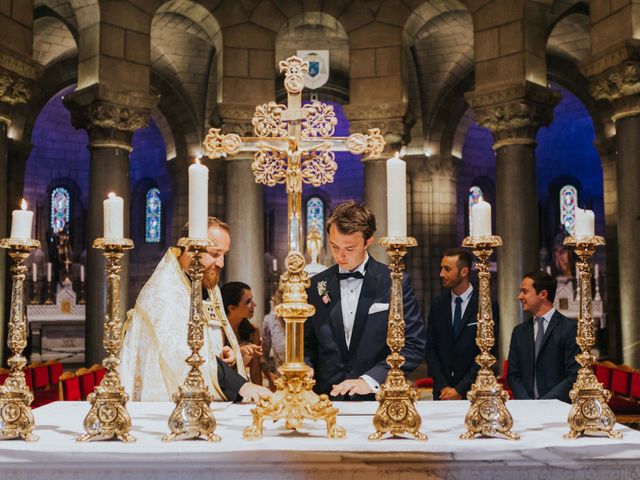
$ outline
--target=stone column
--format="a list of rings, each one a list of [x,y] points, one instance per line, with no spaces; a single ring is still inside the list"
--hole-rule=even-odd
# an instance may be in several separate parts
[[[227,193],[226,218],[231,228],[231,248],[225,263],[225,278],[229,281],[242,281],[251,287],[256,304],[254,319],[254,325],[260,326],[264,317],[265,295],[264,268],[264,239],[263,194],[262,185],[255,182],[255,178],[251,169],[253,158],[252,153],[242,153],[232,157],[227,157],[226,162]]]
[[[640,302],[637,288],[640,283],[640,258],[637,253],[637,242],[640,237],[640,202],[638,198],[638,186],[640,182],[640,165],[637,157],[640,150],[640,62],[636,60],[628,60],[597,73],[597,66],[607,62],[594,62],[586,72],[591,74],[590,94],[599,100],[608,100],[613,106],[612,119],[615,123],[617,144],[618,250],[621,344],[622,362],[634,366],[640,364]]]
[[[538,206],[536,186],[535,137],[538,128],[549,124],[552,119],[552,109],[560,98],[546,87],[528,83],[492,91],[475,91],[467,97],[476,113],[477,123],[492,131],[495,140],[494,147],[496,151],[496,206],[496,234],[502,236],[503,246],[497,248],[498,270],[497,274],[498,298],[500,313],[500,328],[499,351],[501,358],[507,358],[512,330],[523,320],[522,308],[517,299],[521,279],[527,272],[539,269],[539,242]]]
[[[344,109],[345,114],[350,121],[350,133],[366,133],[368,129],[377,128],[382,132],[386,143],[385,151],[381,159],[362,159],[364,166],[364,201],[373,211],[376,217],[377,228],[376,239],[386,236],[387,232],[386,174],[386,160],[400,150],[406,137],[407,130],[403,119],[407,108],[406,103],[393,103],[391,104],[378,104],[364,105],[360,104],[346,105]],[[384,263],[389,263],[385,248],[380,246],[375,243],[369,250],[376,259]],[[411,227],[408,225],[408,234],[411,235]],[[408,207],[407,212],[411,212]]]
[[[8,132],[11,122],[11,115],[17,104],[25,104],[30,98],[30,87],[22,77],[7,71],[0,71],[0,78],[0,127],[0,238],[6,238],[10,235],[9,226],[10,219],[9,211],[17,208],[17,204],[12,204],[11,200],[10,175],[8,155],[9,145]],[[8,311],[7,304],[10,298],[11,281],[9,277],[8,259],[5,249],[1,249],[0,254],[0,364],[4,364],[3,362],[6,344],[5,337],[5,326],[8,321]]]
[[[616,140],[615,136],[595,142],[601,158],[603,176],[605,221],[606,257],[606,275],[605,279],[606,291],[605,301],[606,305],[607,335],[601,347],[611,360],[617,363],[622,362],[621,351],[620,304],[618,278],[619,274],[618,257],[618,197],[617,186],[618,182]]]
[[[90,247],[95,239],[103,236],[103,201],[111,191],[124,198],[124,236],[129,237],[130,186],[129,173],[129,154],[131,150],[131,140],[133,132],[148,125],[151,106],[154,100],[150,98],[144,100],[141,105],[127,106],[97,97],[97,90],[90,87],[67,96],[63,102],[71,111],[73,125],[77,128],[84,128],[88,131],[90,156],[87,256],[87,274],[85,340],[85,364],[101,363],[104,356],[103,341],[103,327],[106,310],[106,278],[104,268],[105,264],[102,250],[98,250]],[[128,263],[129,255],[125,254],[121,262],[120,302],[123,319],[128,307]]]

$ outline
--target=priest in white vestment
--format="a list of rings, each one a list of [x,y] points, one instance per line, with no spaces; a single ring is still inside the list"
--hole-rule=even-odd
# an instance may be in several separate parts
[[[191,287],[191,282],[187,274],[191,260],[190,255],[177,248],[170,248],[165,255],[139,294],[134,308],[128,312],[120,364],[120,375],[123,386],[133,401],[170,401],[172,395],[184,381],[190,368],[185,360],[191,353],[187,340]],[[224,312],[219,289],[217,285],[220,272],[224,265],[224,258],[230,247],[229,227],[218,219],[209,217],[208,237],[217,244],[208,250],[202,261],[205,268],[203,276],[203,311],[207,324],[205,328],[205,341],[200,353],[206,361],[200,368],[206,383],[216,400],[256,400],[261,395],[271,395],[268,389],[248,382],[237,340]]]

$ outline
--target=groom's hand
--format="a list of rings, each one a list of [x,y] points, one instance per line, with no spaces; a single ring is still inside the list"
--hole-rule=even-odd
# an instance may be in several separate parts
[[[264,387],[250,382],[246,382],[239,390],[238,392],[245,402],[257,402],[262,396],[271,397],[273,393],[268,389]]]
[[[339,384],[334,385],[330,393],[331,396],[347,395],[364,395],[371,394],[372,392],[371,388],[367,382],[361,378],[356,379],[349,379],[345,380]]]
[[[221,353],[221,357],[224,363],[231,367],[233,367],[236,363],[236,357],[235,353],[232,348],[228,346],[224,346]]]

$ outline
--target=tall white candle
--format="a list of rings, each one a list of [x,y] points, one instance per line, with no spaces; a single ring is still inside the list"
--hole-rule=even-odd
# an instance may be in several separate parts
[[[47,282],[51,282],[52,280],[52,264],[51,262],[47,262]]]
[[[575,237],[581,237],[594,236],[595,232],[595,217],[593,211],[584,209],[576,208],[576,216],[575,229],[574,233]]]
[[[104,227],[103,236],[108,239],[115,240],[123,239],[123,230],[124,222],[123,218],[124,204],[123,198],[115,195],[117,194],[111,192],[103,203],[104,211]]]
[[[393,237],[407,237],[407,231],[406,189],[406,163],[400,159],[398,151],[395,156],[387,160],[386,166],[387,174],[387,214],[388,236]]]
[[[20,210],[14,210],[12,213],[12,221],[10,237],[16,239],[31,239],[31,230],[34,212],[27,210],[26,200],[22,199]]]
[[[491,219],[491,206],[488,202],[481,200],[472,206],[471,210],[472,226],[472,230],[470,233],[472,237],[492,236]]]
[[[272,261],[272,267],[274,272],[277,272],[278,268],[278,263],[277,258],[273,258]]]
[[[203,239],[207,238],[208,222],[208,178],[209,170],[196,159],[196,163],[192,164],[188,169],[189,185],[189,196],[188,205],[189,209],[188,220],[189,227],[188,232],[189,238],[194,238]]]
[[[597,263],[595,263],[594,268],[595,269],[594,274],[595,278],[598,279],[599,277],[599,264]]]
[[[84,265],[81,265],[80,268],[80,280],[83,284],[84,283],[85,277],[85,272]]]
[[[37,282],[37,263],[33,262],[35,263],[32,263],[32,280],[34,283]]]

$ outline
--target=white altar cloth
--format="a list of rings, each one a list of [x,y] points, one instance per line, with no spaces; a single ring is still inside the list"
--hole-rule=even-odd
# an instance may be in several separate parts
[[[202,440],[165,443],[160,438],[168,431],[167,419],[173,408],[173,403],[128,403],[137,443],[125,444],[117,441],[76,443],[74,437],[83,432],[82,422],[89,408],[87,402],[56,402],[34,410],[38,442],[30,443],[14,440],[0,442],[0,478],[51,480],[95,478],[102,480],[150,478],[157,479],[182,478],[193,480],[208,478],[312,479],[319,478],[378,480],[385,478],[399,479],[464,478],[540,479],[545,478],[640,478],[640,432],[618,425],[624,437],[621,441],[594,437],[566,440],[561,437],[568,429],[566,421],[569,405],[556,401],[509,401],[508,406],[514,418],[514,430],[522,435],[520,441],[496,439],[458,440],[464,429],[464,416],[468,408],[468,401],[450,402],[419,402],[418,409],[423,419],[422,431],[430,438],[423,442],[406,439],[368,440],[367,436],[373,432],[372,416],[378,404],[374,402],[351,402],[335,403],[341,410],[337,423],[347,429],[347,438],[340,440],[326,440],[324,423],[307,421],[300,432],[285,431],[283,422],[265,422],[263,439],[250,442],[241,439],[242,429],[251,423],[250,405],[216,405],[217,433],[223,437],[219,444]]]

